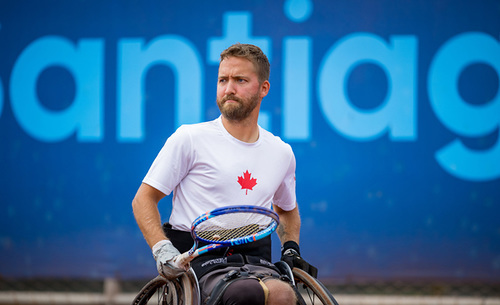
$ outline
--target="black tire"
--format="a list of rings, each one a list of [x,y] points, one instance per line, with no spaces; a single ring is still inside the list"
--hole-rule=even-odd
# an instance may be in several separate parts
[[[304,299],[299,300],[299,304],[312,304],[335,305],[339,305],[333,296],[323,284],[304,271],[297,268],[293,268],[292,271],[294,278],[296,287],[300,294],[299,298],[301,297]]]
[[[193,304],[193,288],[189,281],[189,277],[185,274],[178,279],[168,280],[161,276],[158,276],[147,283],[140,291],[131,304],[135,305],[157,304],[168,305],[187,305]]]

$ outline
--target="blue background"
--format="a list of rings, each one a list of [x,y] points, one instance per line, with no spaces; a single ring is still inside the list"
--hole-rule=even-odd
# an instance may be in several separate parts
[[[498,143],[499,105],[489,115],[496,119],[487,132],[471,134],[454,130],[436,114],[429,97],[429,72],[436,55],[449,40],[469,32],[487,34],[497,46],[484,51],[500,61],[500,1],[304,1],[248,1],[243,3],[222,1],[2,1],[0,8],[0,277],[93,277],[120,276],[124,278],[149,277],[155,274],[154,260],[132,216],[131,201],[150,165],[165,141],[178,125],[175,120],[176,74],[167,65],[152,65],[145,74],[142,94],[144,126],[143,135],[132,142],[120,139],[117,119],[119,71],[119,45],[127,38],[142,39],[145,45],[163,35],[176,35],[188,41],[201,59],[202,83],[183,84],[182,90],[197,92],[202,96],[201,121],[219,116],[215,101],[217,66],[209,60],[210,39],[224,37],[226,28],[223,17],[236,11],[251,17],[250,32],[252,37],[266,37],[271,61],[271,91],[263,103],[267,127],[292,145],[297,159],[297,194],[302,217],[302,255],[319,268],[322,279],[358,280],[363,279],[452,279],[500,281],[500,176],[481,179],[464,179],[443,168],[436,159],[436,152],[457,139],[473,151],[488,151]],[[319,72],[329,52],[345,38],[360,33],[375,35],[390,47],[393,36],[402,35],[416,40],[412,114],[415,120],[413,139],[397,139],[384,132],[377,136],[355,139],[334,128],[319,101]],[[91,140],[79,138],[76,131],[54,140],[37,138],[20,123],[13,110],[13,70],[27,48],[42,37],[59,37],[74,45],[86,39],[98,39],[102,44],[101,86],[102,132],[99,138]],[[285,38],[307,37],[310,50],[307,75],[310,118],[307,122],[308,136],[298,139],[288,138],[284,131],[284,66]],[[384,99],[392,89],[386,70],[376,63],[368,62],[354,67],[345,80],[345,91],[355,109],[361,112],[385,107]],[[456,87],[462,98],[473,108],[500,104],[499,69],[486,61],[469,65],[457,76]],[[53,64],[39,73],[34,89],[41,105],[49,112],[65,113],[84,84],[78,83],[70,69]],[[168,220],[171,197],[160,202],[163,219]],[[492,163],[480,165],[478,170],[499,167],[500,158],[497,154]],[[466,124],[471,130],[482,124],[480,119]],[[452,117],[457,110],[450,105],[449,112]]]

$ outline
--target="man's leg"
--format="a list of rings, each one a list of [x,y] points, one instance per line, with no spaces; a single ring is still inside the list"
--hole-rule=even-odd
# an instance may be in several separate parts
[[[268,300],[267,305],[283,305],[296,304],[297,302],[295,293],[290,284],[281,280],[275,279],[269,279],[264,281],[264,282],[267,287],[269,291]]]
[[[285,305],[296,304],[296,297],[293,289],[290,284],[273,277],[273,275],[279,277],[278,273],[272,269],[262,266],[246,265],[243,267],[228,267],[212,271],[200,278],[199,282],[202,293],[202,300],[206,300],[210,294],[213,300],[218,299],[225,305],[244,305],[248,304],[257,305]],[[235,280],[225,287],[221,294],[214,293],[215,284],[225,284],[221,280],[232,271],[249,272],[254,275],[253,278],[240,278]]]
[[[249,278],[239,280],[232,283],[226,288],[222,297],[222,305],[265,305],[267,296],[263,288],[258,280]]]
[[[255,279],[244,279],[233,282],[227,287],[222,297],[222,305],[287,305],[296,304],[297,300],[296,299],[295,292],[289,284],[281,280],[269,278],[269,279],[263,281],[259,281]]]

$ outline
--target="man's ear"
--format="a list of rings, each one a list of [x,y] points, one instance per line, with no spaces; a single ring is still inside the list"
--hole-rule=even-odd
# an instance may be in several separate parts
[[[270,85],[269,81],[265,80],[267,81],[264,81],[261,85],[260,97],[262,98],[266,96],[268,93],[270,89]]]

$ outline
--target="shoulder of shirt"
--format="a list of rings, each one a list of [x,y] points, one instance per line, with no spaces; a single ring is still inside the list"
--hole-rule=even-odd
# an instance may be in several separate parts
[[[290,145],[284,141],[278,136],[277,136],[261,127],[260,130],[260,134],[262,138],[261,140],[272,144],[283,149],[288,150],[292,153],[292,149]]]
[[[208,121],[199,123],[189,124],[184,124],[179,127],[176,131],[176,133],[187,133],[191,135],[189,136],[196,136],[201,134],[205,135],[211,131],[212,130],[216,130],[217,127],[215,119],[211,121]]]

